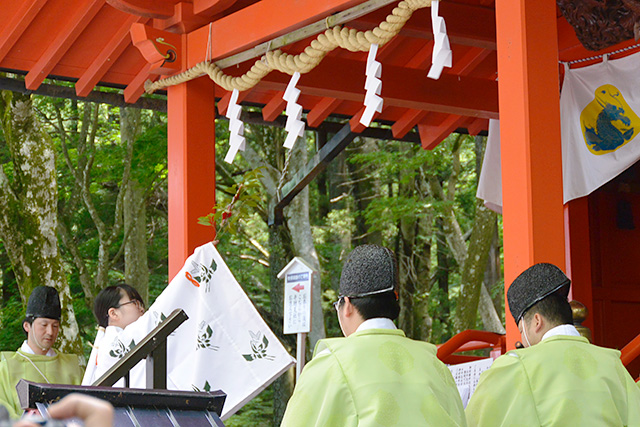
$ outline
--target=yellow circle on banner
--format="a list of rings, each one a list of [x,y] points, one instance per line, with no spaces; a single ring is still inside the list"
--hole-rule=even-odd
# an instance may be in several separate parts
[[[627,103],[621,91],[610,83],[599,87],[594,94],[594,98],[582,111],[580,117],[581,128],[586,145],[590,152],[596,155],[600,155],[612,152],[625,145],[635,137],[640,130],[640,119]]]

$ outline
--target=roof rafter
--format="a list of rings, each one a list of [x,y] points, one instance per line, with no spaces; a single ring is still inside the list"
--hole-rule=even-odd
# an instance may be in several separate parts
[[[283,99],[284,91],[278,91],[262,109],[262,113],[264,120],[272,121],[281,114],[287,102]]]
[[[209,36],[209,30],[211,30],[211,39],[215,41],[211,48],[211,57],[214,61],[252,47],[267,40],[287,33],[330,15],[335,12],[363,3],[365,0],[326,0],[322,1],[312,0],[263,0],[215,21],[209,26],[203,27],[188,34],[188,50],[187,67],[191,67],[204,60]],[[244,31],[237,31],[240,27]],[[227,36],[234,33],[234,37]]]
[[[313,127],[317,127],[341,104],[342,100],[337,99],[328,97],[324,97],[313,107],[311,109],[307,115],[307,122],[309,126]]]
[[[27,74],[25,81],[27,88],[33,90],[37,88],[49,74],[71,46],[93,19],[98,12],[105,4],[105,0],[90,0],[68,21],[68,25],[61,30],[58,36],[49,46],[49,47]]]
[[[392,130],[394,138],[401,138],[413,128],[418,122],[423,120],[430,112],[418,110],[407,110],[400,119],[397,120],[392,126]]]
[[[46,2],[48,0],[36,0],[33,2],[23,2],[22,6],[6,25],[0,36],[0,60],[1,62],[26,29],[31,23]]]
[[[498,118],[498,89],[496,81],[462,76],[442,75],[439,80],[428,79],[422,70],[413,70],[395,66],[384,66],[382,94],[385,106],[389,106],[485,118]],[[365,63],[361,61],[326,57],[314,71],[301,77],[298,87],[306,95],[328,97],[349,101],[363,102],[365,77],[364,73]],[[273,90],[284,90],[289,80],[289,75],[273,72],[262,79],[261,88]],[[334,79],[336,70],[340,70],[340,79]]]
[[[124,94],[125,101],[129,103],[133,103],[137,102],[144,92],[144,84],[147,79],[155,80],[159,76],[150,74],[151,64],[146,63],[143,67],[125,89]]]
[[[130,15],[116,31],[113,36],[79,79],[76,84],[76,93],[80,96],[87,96],[118,58],[131,43],[131,38],[129,32],[131,25],[137,22],[143,24],[147,22],[150,18],[140,18]]]
[[[472,118],[453,115],[448,115],[441,123],[437,124],[422,123],[418,125],[418,129],[423,149],[431,150],[441,143],[444,139],[457,129],[465,124],[465,123]]]
[[[479,7],[446,1],[442,1],[439,6],[440,16],[444,17],[450,42],[454,44],[478,47],[491,50],[496,50],[495,17],[495,11],[489,8]],[[414,17],[408,21],[400,31],[399,35],[416,38],[432,40],[433,36],[429,8],[414,12]],[[372,13],[351,22],[348,26],[360,30],[366,30],[379,23],[380,13]]]

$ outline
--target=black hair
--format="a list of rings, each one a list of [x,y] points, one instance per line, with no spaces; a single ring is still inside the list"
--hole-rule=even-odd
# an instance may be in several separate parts
[[[527,323],[528,323],[536,312],[547,320],[553,327],[565,324],[573,324],[572,310],[567,298],[557,293],[552,293],[534,305],[526,311],[523,317]]]
[[[395,292],[391,291],[385,293],[361,297],[350,297],[349,300],[363,318],[365,320],[382,317],[394,320],[399,316],[400,309],[399,302],[397,301]]]
[[[144,302],[138,291],[130,285],[123,283],[117,285],[109,286],[101,290],[94,302],[94,315],[99,325],[103,327],[108,327],[109,309],[119,307],[120,298],[125,294],[132,300],[139,301],[144,308]]]
[[[33,325],[33,323],[35,319],[33,316],[27,316],[23,319],[22,323],[23,327],[22,328],[25,335],[28,339],[28,333],[24,327],[24,323],[26,322],[30,325]]]

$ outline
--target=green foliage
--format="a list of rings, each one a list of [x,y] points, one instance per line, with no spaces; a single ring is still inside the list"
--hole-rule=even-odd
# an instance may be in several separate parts
[[[225,421],[225,426],[230,427],[244,427],[248,426],[257,427],[264,427],[271,426],[271,422],[273,415],[273,391],[272,387],[268,387],[244,406],[235,414]]]
[[[230,201],[225,200],[224,196],[218,198],[224,200],[215,205],[212,213],[198,219],[198,224],[215,227],[219,224],[216,235],[219,236],[226,232],[233,234],[237,233],[238,226],[242,219],[251,214],[262,202],[260,178],[262,178],[262,169],[258,168],[244,173],[241,181],[226,188],[223,194],[234,194]]]

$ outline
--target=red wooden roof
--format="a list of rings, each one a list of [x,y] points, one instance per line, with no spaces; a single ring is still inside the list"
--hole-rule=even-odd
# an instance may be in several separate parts
[[[323,18],[327,15],[364,2],[359,0],[152,0],[25,0],[5,3],[0,21],[0,69],[26,73],[25,85],[35,91],[45,78],[59,77],[76,82],[76,93],[84,97],[97,85],[123,87],[126,100],[133,103],[143,92],[143,83],[149,76],[147,63],[138,49],[132,43],[129,27],[136,22],[188,36],[189,46],[185,63],[190,66],[205,59],[209,22],[213,22],[213,59],[218,60]],[[453,68],[444,70],[440,79],[435,81],[425,77],[430,65],[433,43],[429,8],[417,10],[395,39],[379,49],[378,59],[383,65],[383,96],[386,105],[376,120],[392,125],[393,135],[399,138],[418,127],[423,146],[430,149],[452,131],[462,128],[474,134],[487,129],[488,118],[498,118],[498,90],[494,0],[444,0],[440,6],[440,14],[445,19],[453,53]],[[315,127],[329,115],[354,116],[363,109],[365,52],[353,53],[338,48],[329,54],[316,69],[302,76],[298,86],[302,91],[300,102],[308,113],[308,121]],[[269,106],[262,112],[266,119],[273,120],[285,107],[279,99],[290,77],[274,71],[255,87],[242,95],[243,102]],[[572,29],[563,17],[558,16],[559,58],[566,61],[594,55],[581,46]],[[396,4],[394,3],[344,25],[361,30],[371,29],[381,22]],[[309,44],[311,37],[283,48],[287,53],[299,53]],[[250,60],[224,71],[240,74],[256,60]],[[227,91],[217,87],[215,96],[223,97]]]

